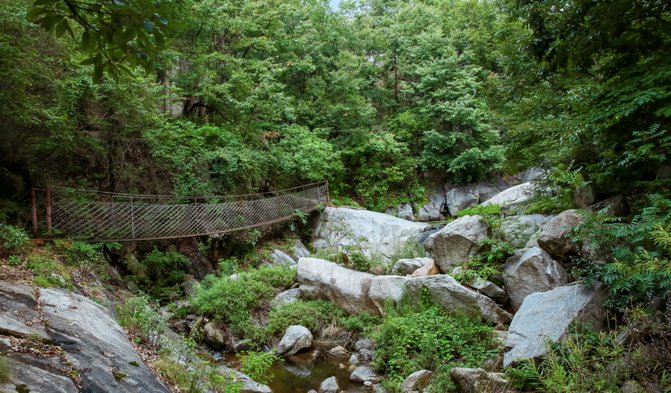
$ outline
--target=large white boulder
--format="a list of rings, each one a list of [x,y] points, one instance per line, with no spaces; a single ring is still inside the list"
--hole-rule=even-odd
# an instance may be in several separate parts
[[[480,198],[477,184],[470,184],[468,185],[460,186],[452,188],[446,193],[446,205],[450,215],[452,216],[456,216],[458,212],[479,203]]]
[[[566,284],[568,281],[566,273],[561,265],[557,262],[547,253],[539,247],[531,247],[531,248],[519,250],[512,256],[508,258],[504,266],[504,283],[510,299],[510,303],[514,311],[518,310],[525,298],[529,295],[536,292],[544,292]]]
[[[504,367],[522,359],[532,359],[544,355],[547,351],[547,341],[557,342],[566,336],[572,323],[577,321],[591,325],[595,328],[600,328],[605,318],[605,311],[603,307],[604,292],[600,285],[590,289],[578,284],[559,287],[549,291],[533,293],[525,298],[520,308],[515,315],[509,327],[509,333],[506,343],[507,351],[504,355]]]
[[[377,256],[387,260],[402,248],[408,240],[417,238],[420,233],[429,228],[428,224],[412,222],[391,216],[387,214],[355,209],[327,207],[322,214],[315,230],[313,245],[314,249],[334,249],[340,251],[356,250],[361,252],[368,257]]]
[[[299,325],[290,325],[287,329],[277,348],[277,353],[280,355],[294,355],[300,351],[311,347],[313,338],[312,334],[306,327]]]
[[[351,314],[366,312],[376,315],[382,315],[387,302],[397,303],[407,295],[411,300],[419,301],[423,287],[427,290],[432,300],[448,312],[464,313],[483,317],[493,323],[508,323],[511,319],[511,315],[497,306],[493,300],[463,286],[448,275],[437,275],[421,277],[397,276],[377,276],[348,269],[329,261],[313,258],[301,258],[298,263],[297,279],[300,285],[301,296],[306,299],[318,299],[329,300]]]
[[[528,202],[531,199],[534,186],[531,182],[527,182],[509,188],[499,193],[493,197],[483,202],[482,205],[486,206],[489,205],[499,205],[504,208],[508,208]]]
[[[546,251],[551,255],[555,257],[562,258],[572,251],[576,251],[575,245],[571,242],[570,235],[573,229],[584,220],[577,210],[567,210],[554,217],[542,226],[541,231],[538,237],[537,241],[540,247]]]
[[[301,297],[305,299],[318,299],[329,300],[351,314],[366,312],[376,315],[382,315],[386,301],[399,302],[403,296],[406,278],[401,276],[378,276],[349,269],[332,262],[315,258],[301,258],[298,264],[297,279],[300,285]]]
[[[434,259],[436,263],[443,272],[451,272],[455,267],[463,265],[467,260],[477,254],[481,247],[479,241],[483,240],[488,237],[489,229],[481,216],[464,216],[450,223],[440,230],[427,238],[424,245]]]
[[[469,289],[458,283],[455,279],[448,275],[443,274],[423,277],[414,277],[409,280],[406,285],[406,292],[410,299],[414,301],[419,301],[422,293],[425,289],[432,301],[449,313],[464,314],[472,316],[480,316],[494,324],[506,324],[510,322],[512,318],[511,314],[500,308],[495,301],[486,296]]]

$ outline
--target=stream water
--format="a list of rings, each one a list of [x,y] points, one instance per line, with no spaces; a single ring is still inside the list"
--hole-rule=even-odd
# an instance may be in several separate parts
[[[364,388],[363,384],[350,382],[349,377],[348,364],[344,361],[344,367],[339,366],[339,362],[327,359],[323,355],[314,356],[313,351],[292,356],[282,360],[275,362],[268,372],[272,376],[272,380],[267,385],[272,389],[273,393],[306,393],[313,388],[316,392],[322,381],[332,376],[336,377],[340,389],[345,393],[356,393],[363,392]],[[233,356],[225,356],[223,360],[229,367],[236,368],[239,366],[237,359]]]

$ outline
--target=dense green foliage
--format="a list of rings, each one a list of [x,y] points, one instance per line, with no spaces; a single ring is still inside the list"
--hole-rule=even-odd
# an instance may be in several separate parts
[[[430,369],[436,371],[430,391],[441,392],[452,390],[449,373],[453,367],[479,367],[484,360],[498,353],[492,334],[492,328],[475,319],[463,316],[450,315],[423,297],[421,306],[402,303],[395,307],[390,307],[386,316],[379,327],[374,332],[372,336],[377,344],[373,365],[386,374],[388,387],[396,390],[404,379],[412,372],[422,369]]]
[[[671,292],[671,8],[665,1],[595,0],[422,0],[418,1],[368,0],[345,2],[335,11],[323,0],[98,0],[0,0],[0,216],[0,221],[25,226],[30,185],[69,186],[114,191],[191,196],[269,191],[328,178],[333,199],[381,211],[400,202],[426,203],[426,191],[438,185],[474,182],[494,174],[511,173],[533,166],[548,168],[550,176],[538,184],[537,197],[528,207],[526,213],[555,213],[570,208],[587,209],[593,202],[620,195],[626,203],[620,218],[609,212],[585,213],[585,222],[572,234],[581,252],[571,256],[572,275],[586,281],[598,280],[608,285],[610,304],[620,318],[634,307],[660,308]],[[365,317],[346,317],[329,305],[304,302],[270,311],[267,304],[277,288],[291,286],[295,272],[263,268],[231,278],[223,274],[208,278],[192,302],[199,313],[222,320],[261,343],[280,333],[291,319],[318,330],[328,325],[368,330],[372,321]],[[390,314],[377,334],[387,373],[396,381],[413,368],[428,367],[443,371],[453,360],[475,365],[487,346],[471,345],[479,324],[446,316],[428,305],[424,309]],[[71,271],[83,272],[101,267],[100,245],[56,244],[42,252],[24,253],[25,233],[4,223],[0,225],[0,254],[13,266],[26,266],[39,286],[72,286]],[[572,356],[593,373],[599,373],[598,360],[613,360],[612,351],[623,350],[606,337],[593,338],[585,347],[559,348],[536,371],[537,389],[607,390],[623,381],[575,380]],[[150,294],[163,299],[179,287],[187,260],[175,251],[154,251],[122,265]],[[479,255],[471,259],[459,279],[494,278],[512,248],[496,231],[502,217],[498,206],[462,211],[485,216],[494,232]],[[343,264],[366,271],[379,263],[356,252],[356,243]],[[466,336],[467,348],[445,339],[447,327]],[[233,274],[239,267],[235,259],[224,259],[220,271]],[[128,304],[127,315],[149,306]],[[255,313],[269,318],[267,326],[259,326]],[[250,232],[249,244],[255,247],[259,232]],[[411,244],[402,254],[416,255]],[[414,334],[420,327],[432,334]]]
[[[210,315],[217,319],[226,321],[235,332],[244,335],[250,333],[247,329],[253,327],[252,312],[266,304],[275,294],[276,287],[289,287],[293,283],[296,274],[295,270],[284,267],[267,267],[263,266],[258,269],[251,269],[246,272],[239,273],[236,277],[210,275],[202,282],[199,290],[193,299],[193,306],[201,313]]]

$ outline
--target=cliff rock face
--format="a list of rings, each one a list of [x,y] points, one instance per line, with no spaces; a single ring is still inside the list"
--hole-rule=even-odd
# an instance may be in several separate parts
[[[0,391],[14,391],[19,387],[31,392],[88,392],[169,393],[168,389],[154,376],[135,350],[123,330],[105,308],[82,296],[59,289],[45,289],[0,281],[0,350],[8,360],[10,371],[10,383],[0,386]]]

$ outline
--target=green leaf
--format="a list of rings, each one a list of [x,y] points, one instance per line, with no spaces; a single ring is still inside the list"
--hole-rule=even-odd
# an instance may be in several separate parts
[[[144,26],[147,32],[152,33],[154,29],[154,25],[153,22],[149,21],[150,20],[145,20],[144,22]]]
[[[82,34],[82,48],[86,50],[92,49],[91,48],[91,36],[88,30],[85,30]]]

